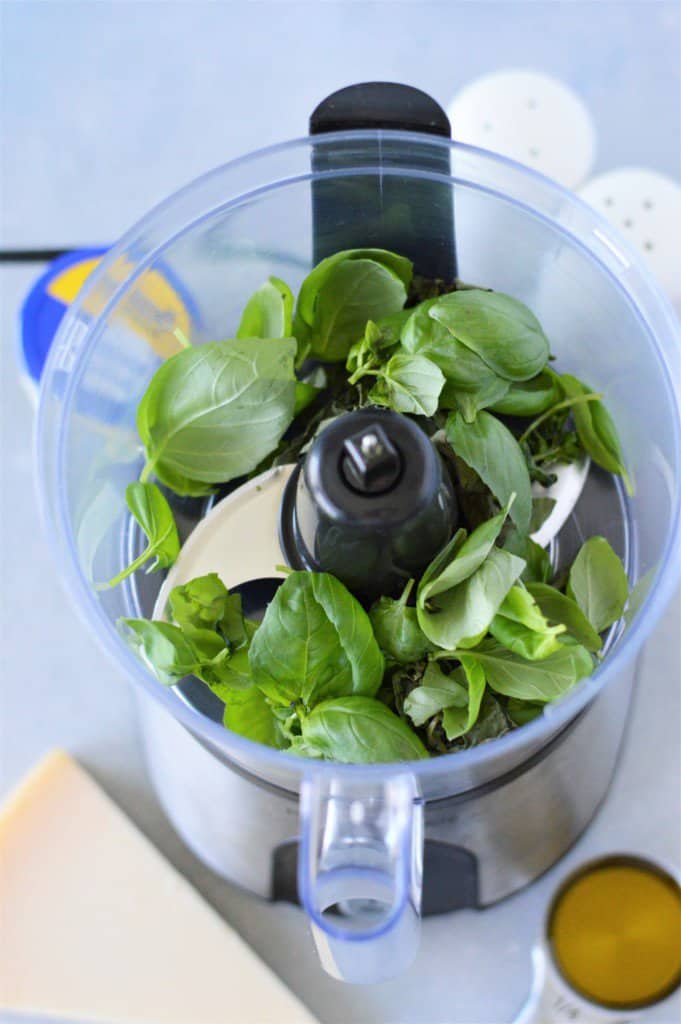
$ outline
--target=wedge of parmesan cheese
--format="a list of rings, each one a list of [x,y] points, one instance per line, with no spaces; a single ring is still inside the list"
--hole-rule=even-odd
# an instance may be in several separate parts
[[[128,1024],[313,1024],[315,1019],[288,989],[141,834],[89,776],[64,752],[48,754],[0,812],[0,1009],[72,1020]]]

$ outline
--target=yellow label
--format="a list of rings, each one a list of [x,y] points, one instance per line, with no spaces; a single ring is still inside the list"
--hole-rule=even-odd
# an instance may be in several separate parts
[[[176,333],[191,340],[192,325],[189,314],[183,301],[161,272],[150,269],[134,282],[111,313],[111,321],[119,319],[132,331],[145,339],[161,357],[167,358],[182,349]],[[56,276],[47,286],[47,293],[64,304],[71,304],[76,298],[86,280],[101,261],[101,257],[93,257],[72,265]],[[96,289],[86,297],[83,308],[93,316],[97,316],[110,296],[112,287],[122,284],[131,273],[132,267],[125,258],[119,258],[109,267],[101,289]]]
[[[101,261],[101,257],[94,257],[69,266],[50,281],[47,287],[48,294],[59,301],[67,305],[71,304],[77,296],[86,280]]]

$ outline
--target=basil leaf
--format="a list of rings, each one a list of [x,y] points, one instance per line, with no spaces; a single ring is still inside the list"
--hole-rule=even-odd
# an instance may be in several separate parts
[[[530,525],[530,533],[534,533],[538,531],[554,509],[556,504],[556,499],[548,497],[533,497],[532,502],[532,509]]]
[[[238,691],[232,691],[227,698],[222,723],[233,732],[252,740],[274,748],[283,749],[287,744],[278,722],[266,698],[257,687],[251,686],[250,688]]]
[[[97,590],[113,588],[150,560],[154,559],[146,572],[154,572],[172,565],[179,554],[180,542],[173,514],[165,497],[155,484],[135,482],[127,485],[125,497],[129,510],[146,535],[148,543],[144,551],[123,570],[106,583],[98,585]]]
[[[162,364],[153,377],[138,409],[138,429],[148,459],[143,476],[147,476],[153,471],[161,481],[180,493],[195,493],[194,483],[211,484],[228,481],[251,471],[277,444],[292,419],[295,399],[293,364],[296,347],[294,339],[236,339],[183,350]]]
[[[547,551],[529,537],[513,527],[509,532],[503,544],[504,549],[523,559],[526,564],[520,579],[525,583],[534,582],[547,583],[553,577],[553,569],[550,557]]]
[[[498,375],[510,381],[524,381],[535,377],[545,366],[550,355],[548,341],[537,319],[527,307],[512,297],[499,292],[490,292],[477,289],[470,289],[442,295],[429,310],[429,315],[444,326],[458,340],[474,352]]]
[[[429,754],[418,737],[405,722],[380,701],[368,697],[353,696],[328,700],[319,704],[302,721],[302,737],[305,744],[322,753],[325,759],[348,763],[379,763],[428,758]]]
[[[459,413],[449,414],[445,428],[447,439],[454,452],[471,468],[476,472],[502,506],[507,504],[512,494],[516,496],[508,514],[522,532],[529,532],[532,509],[531,483],[526,462],[519,444],[508,429],[490,413],[481,410],[473,423],[467,423]]]
[[[274,703],[285,704],[301,699],[308,708],[327,697],[357,694],[373,696],[381,685],[384,662],[366,613],[359,603],[335,577],[325,573],[293,572],[285,580],[270,603],[251,644],[250,663],[255,682]]]
[[[601,639],[575,601],[563,594],[555,588],[544,583],[527,583],[527,588],[542,612],[550,622],[564,624],[569,635],[589,651],[596,652],[600,650],[602,646]]]
[[[215,630],[233,647],[237,648],[243,645],[247,640],[241,604],[241,598],[239,594],[230,595],[217,573],[210,573],[173,588],[169,595],[169,603],[172,619],[190,635],[196,628]]]
[[[403,707],[404,711],[411,719],[415,726],[421,726],[432,717],[446,708],[453,707],[466,709],[468,704],[468,695],[466,687],[457,679],[454,673],[450,676],[445,674],[436,662],[431,662],[427,667],[420,685],[411,690],[404,700]]]
[[[492,548],[482,564],[467,578],[457,585],[435,596],[431,593],[426,603],[417,604],[418,621],[423,631],[432,642],[446,649],[453,649],[461,642],[474,637],[488,629],[504,598],[524,568],[524,561],[499,548]]]
[[[399,345],[399,335],[406,318],[410,315],[411,310],[401,310],[382,318],[377,323],[370,319],[366,324],[364,336],[351,347],[346,362],[346,369],[352,373],[358,370],[364,371],[383,363],[388,358],[390,353]]]
[[[505,510],[481,525],[467,538],[465,530],[460,529],[446,547],[436,557],[423,574],[417,593],[417,607],[425,607],[426,603],[439,594],[449,590],[469,577],[483,564],[499,535],[507,514]]]
[[[457,384],[447,381],[444,386],[440,398],[439,407],[443,409],[451,409],[459,411],[466,423],[472,423],[480,410],[493,406],[507,393],[509,386],[508,382],[498,377],[492,377],[488,382],[482,385],[476,390],[462,390]]]
[[[217,666],[212,666],[211,670],[203,669],[200,677],[210,686],[212,690],[224,703],[228,702],[235,690],[245,690],[251,688],[254,682],[250,666],[249,655],[251,640],[258,628],[258,624],[249,620],[244,620],[246,639],[243,645],[228,654]]]
[[[485,641],[477,650],[465,652],[467,656],[475,658],[482,666],[489,686],[495,691],[508,697],[545,703],[552,701],[566,693],[581,679],[590,675],[593,669],[592,657],[586,649],[578,645],[562,645],[559,650],[540,661],[533,661],[520,657],[494,641]]]
[[[509,591],[500,608],[499,614],[513,622],[523,625],[532,630],[538,632],[548,631],[550,627],[546,619],[528,589],[516,585]]]
[[[429,312],[439,298],[424,301],[413,310],[402,331],[401,340],[403,348],[410,353],[426,356],[441,369],[446,379],[445,391],[452,401],[456,393],[465,392],[473,394],[492,392],[503,384],[504,392],[509,386],[508,381],[503,381],[478,355],[452,335],[443,325],[432,319]]]
[[[320,275],[321,263],[303,284],[299,295],[296,325],[301,321],[307,329],[305,340],[311,353],[321,359],[332,362],[345,360],[352,346],[364,333],[367,322],[401,311],[407,296],[407,286],[404,279],[411,274],[411,263],[387,253],[387,267],[379,249],[377,258],[365,258],[355,255],[351,258],[338,259],[339,254],[325,262],[324,273]],[[400,275],[394,271],[393,266],[400,266]],[[309,288],[312,277],[314,288]]]
[[[626,470],[620,443],[615,424],[605,406],[600,400],[576,403],[572,408],[572,412],[579,440],[584,449],[598,465],[610,472],[622,476],[629,494],[633,494],[633,486]],[[572,375],[564,374],[559,377],[559,382],[568,398],[572,398],[591,393],[591,389]]]
[[[467,689],[467,699],[465,707],[450,705],[444,712],[442,721],[448,741],[452,741],[468,733],[475,725],[478,719],[486,683],[484,671],[479,662],[462,654],[460,658],[462,668],[452,673],[459,681],[463,675]]]
[[[438,399],[444,383],[444,377],[440,369],[432,362],[424,356],[399,352],[391,357],[380,373],[378,381],[371,390],[368,397],[371,402],[388,407],[398,412],[425,416],[429,417],[434,415],[438,408]]]
[[[201,660],[194,646],[179,627],[166,622],[124,618],[117,621],[123,637],[162,684],[172,685],[189,675],[194,674]]]
[[[597,536],[588,539],[582,546],[570,570],[567,588],[567,593],[578,605],[597,633],[601,633],[623,615],[629,592],[629,584],[622,563],[605,538]]]
[[[562,398],[562,393],[553,376],[545,371],[527,381],[514,383],[509,386],[506,393],[489,405],[493,412],[505,415],[524,417],[533,417],[545,411]]]
[[[510,721],[496,697],[487,688],[483,696],[478,716],[473,726],[454,741],[454,749],[468,749],[504,735],[510,731]],[[448,714],[444,712],[443,718]]]
[[[296,315],[310,326],[314,324],[319,293],[327,282],[334,268],[343,262],[357,260],[372,261],[390,270],[403,284],[406,292],[411,282],[413,273],[412,263],[406,258],[386,250],[375,248],[342,250],[323,260],[315,266],[302,283],[298,297]]]
[[[383,596],[370,609],[369,616],[375,637],[382,652],[389,660],[402,664],[406,664],[423,659],[432,648],[418,623],[416,608],[406,605],[414,581],[410,580],[399,600]]]
[[[516,726],[521,726],[530,722],[543,714],[544,704],[510,698],[507,704],[507,713]]]
[[[531,595],[524,587],[514,586],[510,590],[489,627],[489,631],[494,638],[509,650],[529,660],[541,660],[558,650],[561,645],[556,637],[565,631],[565,626],[561,624],[551,627]]]
[[[298,416],[304,410],[316,399],[323,389],[304,381],[296,381],[295,390],[294,417]]]
[[[271,339],[291,337],[292,331],[293,295],[287,284],[278,278],[272,276],[249,299],[244,309],[236,335],[238,339],[249,338],[266,338]]]

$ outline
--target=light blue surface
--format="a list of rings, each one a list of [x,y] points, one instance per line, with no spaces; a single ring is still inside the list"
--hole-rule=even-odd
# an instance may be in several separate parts
[[[597,171],[627,163],[678,175],[680,108],[678,58],[679,8],[676,3],[638,2],[470,3],[187,3],[139,2],[39,3],[2,3],[2,247],[96,243],[112,240],[158,200],[203,171],[247,150],[305,132],[308,113],[320,98],[341,85],[370,77],[401,80],[423,87],[446,105],[461,85],[483,72],[524,65],[558,75],[578,90],[593,113],[598,131]],[[679,855],[679,602],[672,606],[643,656],[642,681],[618,778],[598,819],[567,859],[526,892],[485,913],[466,912],[427,921],[419,960],[399,981],[359,990],[342,986],[321,974],[301,912],[289,906],[266,907],[213,876],[183,847],[163,817],[144,774],[130,694],[113,666],[104,659],[63,596],[39,528],[32,492],[31,404],[17,383],[12,347],[17,308],[39,267],[4,267],[0,272],[2,327],[2,489],[17,498],[3,505],[1,579],[4,670],[0,700],[0,791],[6,791],[47,749],[60,744],[82,759],[137,823],[327,1024],[435,1024],[439,1022],[498,1024],[513,1019],[530,984],[529,948],[550,893],[564,872],[590,855],[614,849],[641,850],[675,862]],[[678,1019],[678,1000],[648,1013],[646,1020],[670,1023]]]
[[[461,86],[477,75],[502,67],[526,66],[558,75],[579,92],[593,113],[598,135],[597,171],[624,164],[643,164],[675,176],[679,173],[679,6],[673,2],[483,2],[293,2],[94,2],[10,2],[2,3],[4,110],[3,180],[7,198],[2,206],[4,244],[95,244],[116,238],[154,203],[200,173],[246,151],[305,133],[307,117],[317,101],[339,86],[363,79],[392,79],[420,86],[446,106]]]

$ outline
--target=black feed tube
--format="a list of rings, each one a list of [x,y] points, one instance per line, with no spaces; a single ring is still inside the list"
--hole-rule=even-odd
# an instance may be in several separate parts
[[[425,139],[401,140],[369,137],[364,140],[336,141],[314,147],[313,170],[318,173],[335,172],[335,176],[312,182],[313,233],[313,263],[338,251],[362,247],[380,247],[396,252],[413,260],[416,275],[452,282],[457,274],[452,193],[449,182],[390,173],[390,167],[407,167],[412,173],[420,171],[450,177],[450,153],[446,147],[434,147]],[[310,118],[310,135],[341,131],[366,130],[406,131],[450,139],[451,131],[447,115],[433,99],[419,89],[396,83],[371,82],[349,86],[330,95],[317,106]],[[370,167],[366,174],[356,173],[343,177],[344,168]],[[376,174],[377,165],[386,173]]]

